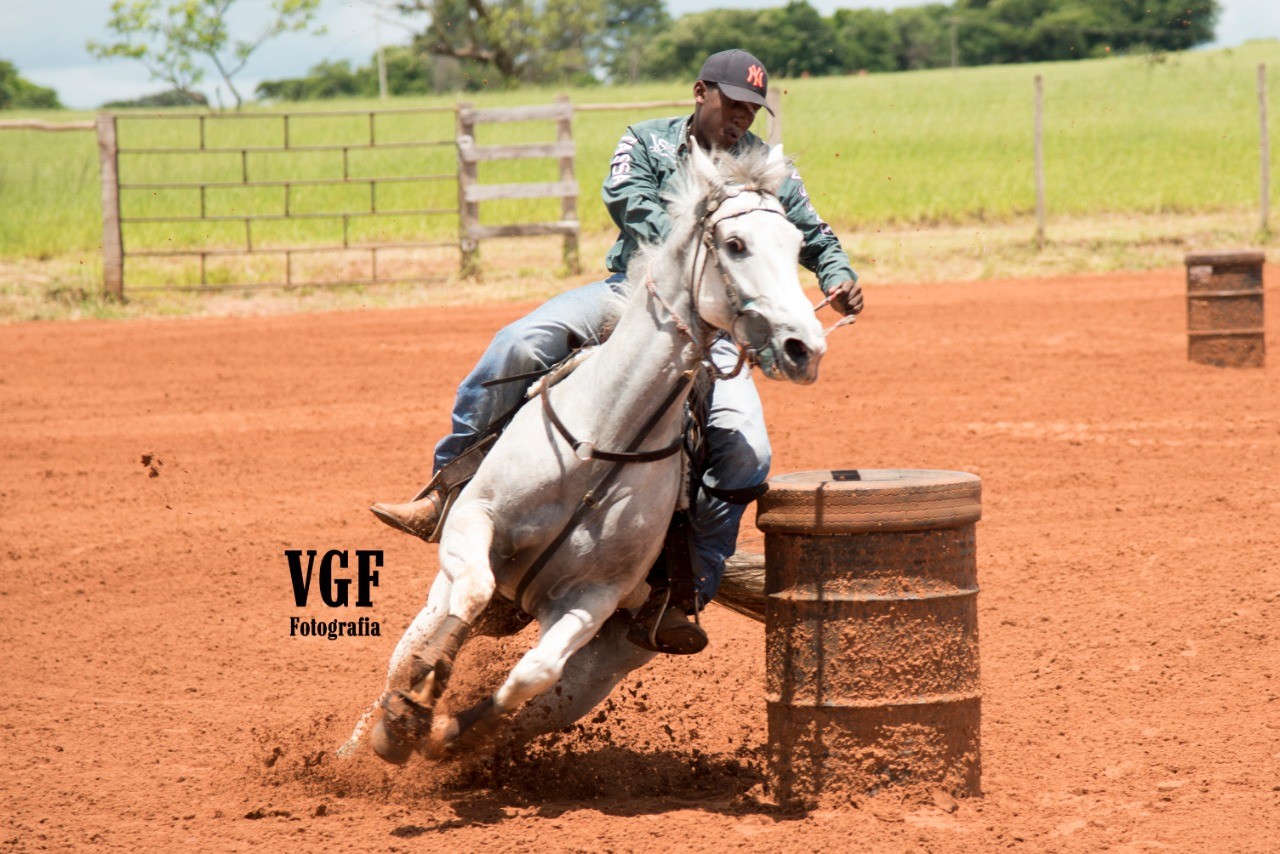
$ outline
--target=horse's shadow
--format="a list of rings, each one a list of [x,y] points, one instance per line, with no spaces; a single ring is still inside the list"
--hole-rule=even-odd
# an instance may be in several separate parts
[[[553,818],[586,807],[613,816],[632,817],[692,809],[730,815],[768,813],[778,817],[799,816],[803,813],[781,808],[760,797],[765,777],[759,762],[750,756],[709,755],[699,751],[641,750],[612,744],[594,747],[516,755],[496,754],[462,769],[441,788],[440,795],[450,804],[462,824],[498,824],[507,819],[528,816]]]
[[[407,772],[390,770],[367,751],[349,760],[338,759],[327,746],[337,743],[337,717],[333,716],[302,728],[260,732],[261,748],[250,767],[252,777],[270,789],[299,783],[312,795],[399,805],[417,819],[392,828],[393,837],[410,838],[469,826],[502,824],[505,820],[534,817],[553,819],[584,808],[619,817],[654,816],[688,809],[731,816],[768,815],[779,821],[805,816],[803,808],[782,808],[765,795],[764,746],[741,746],[734,752],[705,752],[695,746],[623,745],[604,740],[609,735],[581,727],[542,736],[521,749],[507,744],[486,755],[438,764],[422,759],[414,760]]]

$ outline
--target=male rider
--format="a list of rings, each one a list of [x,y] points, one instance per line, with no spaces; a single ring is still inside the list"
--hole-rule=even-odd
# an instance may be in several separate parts
[[[532,313],[501,330],[459,388],[452,415],[453,429],[435,448],[434,471],[438,473],[475,445],[489,427],[520,405],[535,374],[554,365],[582,344],[597,342],[602,329],[619,316],[628,287],[625,272],[630,258],[641,243],[660,243],[671,229],[662,194],[688,153],[690,136],[705,150],[724,149],[736,153],[767,145],[748,130],[767,97],[768,77],[762,62],[743,50],[727,50],[708,57],[694,85],[695,109],[693,115],[647,121],[630,126],[619,142],[603,185],[603,200],[621,233],[605,259],[610,277],[555,296]],[[713,385],[705,434],[705,485],[722,490],[743,490],[763,484],[769,471],[771,453],[760,400],[748,370]],[[696,557],[693,580],[698,602],[657,611],[650,635],[661,652],[694,653],[706,646],[706,634],[687,614],[708,604],[718,588],[726,559],[735,552],[739,524],[746,506],[721,500],[702,490],[689,514]],[[821,288],[837,310],[846,315],[861,312],[864,298],[849,260],[829,226],[818,216],[797,171],[778,191],[789,220],[803,233],[800,262],[817,275]],[[438,488],[429,488],[406,504],[376,504],[370,509],[385,523],[429,541],[436,535],[445,494]],[[732,370],[738,359],[737,347],[722,335],[711,348],[710,360],[722,371]],[[494,384],[485,382],[522,376],[520,380]]]

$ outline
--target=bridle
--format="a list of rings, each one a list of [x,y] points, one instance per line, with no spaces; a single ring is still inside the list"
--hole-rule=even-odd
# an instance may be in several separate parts
[[[698,308],[708,264],[713,262],[719,273],[733,312],[729,335],[740,352],[735,368],[725,372],[713,365],[709,369],[713,379],[727,379],[736,376],[746,364],[758,365],[760,353],[772,338],[772,326],[757,310],[748,308],[725,263],[721,261],[717,230],[723,222],[753,213],[766,212],[781,216],[791,224],[780,204],[776,207],[763,204],[730,213],[719,213],[724,203],[745,193],[753,193],[778,203],[776,195],[764,189],[749,185],[739,185],[723,189],[723,193],[708,200],[697,224],[701,233],[696,245],[692,268],[694,273],[690,287],[692,325],[685,323],[657,291],[651,265],[646,275],[645,284],[650,293],[663,307],[681,332],[691,339],[699,351],[700,359],[708,355],[711,336],[703,330]]]

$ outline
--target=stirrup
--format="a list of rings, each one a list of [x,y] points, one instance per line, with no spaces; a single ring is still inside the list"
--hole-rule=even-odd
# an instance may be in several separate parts
[[[660,588],[654,592],[633,619],[627,635],[629,641],[642,648],[653,652],[675,655],[691,655],[702,651],[708,644],[708,636],[697,621],[689,622],[671,602],[671,588]]]

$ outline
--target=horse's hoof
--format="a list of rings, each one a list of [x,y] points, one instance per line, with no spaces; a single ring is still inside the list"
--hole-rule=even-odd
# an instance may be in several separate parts
[[[384,722],[380,721],[374,727],[370,736],[370,743],[375,753],[386,762],[397,765],[404,765],[413,754],[413,745],[397,739],[389,733]]]
[[[384,716],[373,728],[370,737],[371,746],[378,756],[391,764],[402,765],[406,763],[429,732],[432,721],[432,711],[397,691],[389,695],[384,702]]]
[[[427,748],[429,756],[439,759],[449,758],[462,752],[471,752],[487,746],[493,739],[502,719],[492,696],[455,716],[449,717],[445,724],[432,734]]]

